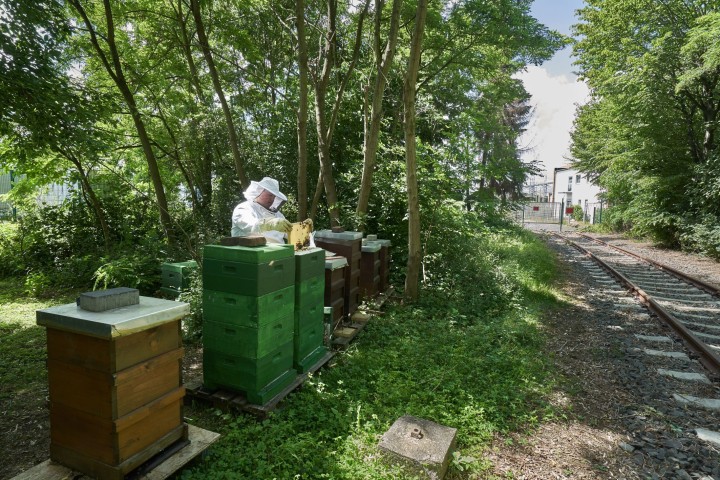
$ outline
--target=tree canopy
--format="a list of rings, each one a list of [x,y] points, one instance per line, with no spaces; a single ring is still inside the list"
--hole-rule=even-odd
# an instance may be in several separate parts
[[[522,162],[515,142],[527,121],[529,96],[513,75],[530,63],[541,63],[567,41],[530,16],[531,0],[393,1],[306,1],[102,0],[19,2],[0,0],[0,168],[16,170],[26,176],[13,194],[17,203],[31,198],[30,190],[56,180],[77,185],[77,205],[106,256],[139,240],[127,232],[145,229],[180,256],[194,255],[199,245],[229,233],[230,213],[249,180],[268,175],[277,178],[290,199],[285,210],[288,217],[313,217],[318,228],[338,224],[391,238],[397,246],[407,245],[412,235],[407,224],[409,178],[416,175],[419,218],[438,201],[461,200],[470,211],[481,205],[513,199],[533,167]],[[418,161],[406,163],[407,127],[410,121]],[[703,72],[688,70],[681,88],[693,90]],[[425,18],[421,38],[415,33],[421,13]],[[414,87],[405,81],[415,61]],[[118,227],[142,216],[141,225]],[[134,212],[128,216],[114,206],[122,204]],[[414,109],[407,111],[408,95],[414,95]],[[703,54],[688,46],[687,58]],[[710,65],[717,53],[708,52]]]
[[[720,108],[720,68],[718,42],[720,35],[720,6],[716,2],[665,0],[589,0],[586,7],[579,11],[580,23],[574,28],[581,39],[574,46],[580,73],[591,88],[592,101],[579,109],[574,131],[572,153],[582,170],[598,176],[600,184],[606,188],[615,223],[669,245],[681,245],[715,254],[720,253],[720,171],[717,134]]]

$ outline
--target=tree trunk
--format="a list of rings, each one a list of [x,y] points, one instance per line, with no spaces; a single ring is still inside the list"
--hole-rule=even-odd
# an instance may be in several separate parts
[[[334,105],[328,121],[325,111],[327,90],[332,69],[335,62],[335,48],[337,41],[337,30],[336,26],[337,14],[337,0],[328,0],[328,27],[326,32],[324,45],[319,54],[317,64],[323,66],[320,74],[314,73],[316,126],[318,134],[318,153],[330,218],[332,226],[340,226],[340,220],[337,195],[330,156],[330,149],[335,125],[344,90],[355,67],[359,56],[362,38],[362,25],[369,6],[370,0],[366,0],[364,8],[360,13],[353,52],[353,56],[347,71],[343,77],[337,92]]]
[[[403,91],[404,113],[404,134],[406,150],[406,168],[408,211],[408,258],[404,297],[411,301],[417,300],[419,293],[419,276],[421,264],[419,195],[417,176],[416,140],[415,131],[415,111],[416,87],[421,54],[421,47],[428,4],[428,0],[418,0],[414,30],[411,42],[407,72],[404,80]]]
[[[307,133],[308,111],[308,57],[307,42],[305,30],[305,9],[304,0],[296,0],[296,24],[298,43],[299,91],[299,102],[297,114],[298,165],[297,181],[298,221],[304,220],[307,216],[308,193],[307,188]]]
[[[235,165],[236,172],[243,188],[247,187],[249,183],[245,173],[243,162],[239,147],[239,144],[231,112],[225,97],[209,44],[202,19],[200,9],[199,0],[190,0],[191,8],[195,22],[200,46],[207,64],[216,94],[220,102],[226,120],[228,132],[229,141]]]
[[[398,35],[401,0],[393,0],[390,28],[384,53],[380,59],[379,51],[380,23],[379,19],[381,15],[383,2],[376,0],[375,40],[376,56],[376,77],[372,96],[371,119],[364,139],[363,160],[363,170],[361,184],[356,212],[361,223],[358,229],[363,230],[365,226],[365,220],[367,213],[373,176],[376,163],[376,158],[379,139],[379,135],[383,112],[382,103],[388,74],[395,54]]]
[[[180,40],[182,46],[183,54],[188,65],[190,84],[194,89],[197,96],[201,103],[205,105],[206,99],[199,78],[197,67],[193,58],[192,59],[191,38],[187,29],[187,23],[182,10],[183,0],[178,0],[177,5],[177,9],[175,9],[176,17],[178,24],[178,29],[181,35]]]
[[[93,210],[97,221],[103,234],[105,254],[109,254],[111,245],[111,237],[104,210],[91,185],[81,163],[77,158],[77,157],[69,152],[61,151],[62,155],[70,161],[76,168],[79,174],[83,190],[87,195],[86,201]]]
[[[105,68],[120,91],[130,111],[148,165],[148,169],[155,192],[160,215],[160,221],[170,242],[174,242],[174,237],[171,218],[169,214],[167,201],[158,165],[149,136],[138,108],[133,94],[126,81],[115,41],[114,23],[110,0],[103,0],[107,29],[106,41],[111,55],[112,65],[101,48],[93,25],[84,9],[78,0],[69,0],[81,16],[90,34],[92,43]]]

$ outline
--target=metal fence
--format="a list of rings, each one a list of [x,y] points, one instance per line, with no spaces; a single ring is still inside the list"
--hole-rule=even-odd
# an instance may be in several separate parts
[[[77,185],[61,184],[53,183],[42,188],[37,194],[35,199],[38,205],[58,205],[64,202],[66,198],[70,195],[72,189],[77,187]],[[10,172],[0,173],[0,196],[10,192],[15,182],[23,178],[17,175],[12,171]],[[16,220],[19,213],[14,205],[8,201],[4,201],[0,198],[0,220]]]
[[[514,220],[519,223],[523,224],[528,223],[560,223],[561,219],[562,204],[557,202],[531,202],[522,205],[522,207],[514,212]]]
[[[599,224],[603,223],[603,214],[607,207],[607,204],[603,202],[597,203],[591,203],[586,206],[585,211],[585,215],[586,221],[592,224]]]
[[[9,192],[12,187],[13,179],[12,173],[0,173],[0,195],[3,195]],[[9,202],[0,200],[0,219],[13,219],[15,215],[15,211],[13,207]]]

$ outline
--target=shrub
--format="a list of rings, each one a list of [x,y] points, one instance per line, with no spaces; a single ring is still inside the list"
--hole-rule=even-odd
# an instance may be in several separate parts
[[[572,217],[575,221],[581,222],[584,221],[584,212],[583,207],[579,204],[573,206],[573,210]]]
[[[21,274],[24,270],[18,224],[7,221],[0,221],[0,277],[14,276]]]

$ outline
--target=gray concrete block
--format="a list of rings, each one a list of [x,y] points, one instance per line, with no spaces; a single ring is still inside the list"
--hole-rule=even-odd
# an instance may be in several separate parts
[[[139,304],[139,290],[126,287],[119,287],[117,288],[81,293],[77,303],[80,308],[87,311],[96,312],[101,312],[130,305],[135,305]]]
[[[431,421],[406,415],[399,418],[383,436],[379,444],[379,449],[392,461],[399,462],[410,468],[415,474],[428,479],[438,480],[443,478],[447,470],[456,441],[457,429],[437,424]]]

